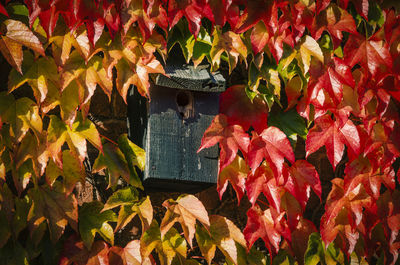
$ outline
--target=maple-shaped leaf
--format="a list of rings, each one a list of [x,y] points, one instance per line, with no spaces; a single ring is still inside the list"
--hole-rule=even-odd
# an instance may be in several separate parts
[[[368,194],[375,199],[378,200],[381,192],[381,187],[382,183],[390,190],[395,190],[395,173],[393,169],[389,168],[382,168],[375,170],[367,157],[359,157],[347,165],[345,169],[344,184],[344,190],[346,191],[354,189],[361,183]]]
[[[379,120],[375,121],[373,120],[369,139],[366,142],[364,153],[369,159],[374,169],[380,169],[382,174],[384,168],[390,168],[395,159],[399,156],[400,153],[397,146],[394,144],[398,141],[394,140],[398,133],[393,133],[394,138],[389,136],[391,129],[385,126],[385,124]]]
[[[192,240],[194,236],[195,232],[195,228],[196,220],[200,220],[198,221],[209,228],[210,224],[208,214],[202,203],[193,195],[182,195],[176,200],[172,200],[172,199],[164,201],[163,206],[168,209],[160,225],[161,233],[162,238],[172,226],[178,221],[181,225],[186,239],[192,246]]]
[[[24,60],[22,64],[22,70],[25,74],[20,74],[17,70],[13,69],[10,72],[8,82],[8,91],[11,92],[20,87],[27,82],[31,86],[36,100],[39,104],[44,102],[47,96],[49,90],[60,90],[59,83],[60,78],[57,71],[57,67],[54,61],[51,57],[43,57],[35,60],[31,52],[26,51],[24,54]]]
[[[370,72],[373,78],[377,75],[384,73],[392,69],[392,58],[389,52],[389,48],[387,43],[379,37],[378,33],[374,35],[367,39],[365,37],[358,35],[350,35],[349,39],[346,43],[344,47],[344,57],[347,58],[346,62],[351,68],[357,64]]]
[[[256,169],[255,173],[249,175],[246,181],[246,189],[249,200],[253,205],[256,203],[260,193],[264,194],[271,206],[279,212],[280,212],[281,197],[281,193],[283,190],[283,179],[280,177],[276,178],[272,170],[265,161]]]
[[[269,27],[274,31],[276,31],[278,26],[278,7],[283,7],[286,3],[285,1],[263,0],[257,0],[253,1],[244,1],[246,7],[245,10],[241,16],[239,24],[237,26],[236,32],[241,33],[246,31],[258,23],[260,20],[264,22],[265,25]]]
[[[0,92],[0,114],[2,122],[10,124],[9,131],[10,129],[10,136],[12,136],[14,141],[19,142],[24,138],[27,132],[31,129],[35,135],[39,138],[43,128],[43,123],[41,118],[39,114],[39,108],[30,98],[24,97],[15,100],[13,95],[5,92]]]
[[[109,98],[111,97],[112,87],[113,87],[112,80],[110,79],[102,65],[102,58],[96,55],[91,58],[87,64],[79,53],[75,49],[70,55],[63,68],[63,72],[61,77],[62,89],[64,89],[72,82],[70,81],[76,80],[77,84],[84,87],[84,92],[83,99],[81,99],[81,103],[87,103],[93,95],[97,84],[101,87],[105,93]]]
[[[160,2],[160,0],[156,1],[151,1],[149,4],[149,1],[135,0],[131,1],[123,1],[121,13],[121,20],[123,28],[126,34],[133,23],[137,22],[140,30],[145,42],[151,36],[156,25],[157,25],[164,29],[168,27],[167,13]],[[147,6],[142,5],[144,4],[147,5]]]
[[[135,240],[131,241],[123,248],[116,246],[110,247],[108,255],[109,259],[109,263],[115,265],[150,265],[151,263],[150,259],[148,257],[144,257],[142,258],[140,250],[140,241],[138,240]]]
[[[284,160],[284,158],[288,159],[292,164],[295,160],[293,150],[288,139],[284,133],[276,127],[271,126],[266,129],[259,135],[253,135],[249,148],[248,157],[248,163],[254,173],[264,158],[276,176],[281,176]]]
[[[223,195],[228,185],[228,181],[230,182],[236,193],[238,200],[238,204],[240,204],[240,201],[245,191],[245,185],[247,176],[249,172],[249,168],[246,163],[244,159],[237,155],[233,162],[223,169],[218,176],[217,189],[221,200]]]
[[[94,146],[99,150],[102,151],[102,146],[99,134],[94,124],[88,119],[84,120],[80,118],[73,123],[71,127],[68,126],[63,122],[55,115],[51,115],[48,130],[47,139],[48,149],[53,159],[59,166],[61,169],[61,164],[59,155],[61,151],[61,148],[66,141],[68,145],[75,156],[79,158],[82,163],[87,154],[87,148],[86,139]]]
[[[260,96],[256,96],[252,101],[247,96],[244,85],[236,85],[229,88],[221,94],[220,101],[220,112],[226,115],[228,119],[228,124],[237,124],[242,126],[245,131],[249,130],[251,125],[257,132],[261,132],[267,127],[267,123],[268,111],[267,106],[265,102]]]
[[[247,214],[248,220],[245,228],[243,232],[250,248],[257,239],[261,238],[264,242],[270,253],[277,253],[280,248],[280,244],[282,236],[290,241],[290,232],[287,227],[283,211],[281,214],[277,213],[270,209],[263,211],[257,204],[248,210]],[[271,251],[273,248],[273,252]]]
[[[317,15],[314,19],[312,27],[312,35],[314,39],[319,40],[324,30],[328,31],[332,38],[334,46],[334,48],[338,47],[343,37],[342,31],[348,32],[352,34],[357,34],[355,21],[351,15],[346,11],[342,9],[336,5],[332,3],[329,7],[325,9]]]
[[[109,248],[106,242],[102,241],[95,241],[90,250],[84,245],[83,241],[79,240],[76,235],[73,235],[64,242],[63,249],[60,256],[59,265],[68,265],[72,264],[81,265],[109,264]]]
[[[210,215],[210,226],[209,230],[199,225],[196,230],[196,240],[202,253],[210,265],[212,259],[214,258],[215,252],[217,247],[225,256],[229,260],[235,264],[239,264],[241,247],[246,248],[246,242],[244,236],[238,227],[231,221],[224,217],[216,215]]]
[[[77,182],[85,183],[86,173],[81,162],[78,157],[69,150],[64,150],[62,153],[62,169],[58,168],[58,167],[51,159],[49,164],[46,168],[46,181],[51,187],[59,176],[63,176],[63,191],[68,196],[73,190]]]
[[[309,163],[305,160],[297,160],[289,169],[289,177],[285,184],[285,188],[295,197],[300,204],[304,211],[307,202],[310,196],[310,187],[320,199],[322,192],[319,176],[314,166]]]
[[[92,47],[92,46],[88,37],[86,28],[82,25],[71,32],[64,23],[58,23],[53,34],[49,39],[49,44],[51,44],[51,50],[55,61],[58,66],[63,66],[69,58],[71,54],[71,50],[74,48],[81,56],[85,61],[86,64],[92,56],[98,52],[102,48]]]
[[[327,199],[325,209],[326,210],[321,220],[321,235],[326,245],[333,241],[339,232],[344,233],[345,236],[349,244],[348,251],[350,254],[358,238],[358,233],[355,229],[361,222],[363,215],[363,208],[369,208],[373,199],[365,192],[365,190],[360,182],[354,189],[345,191],[343,188],[344,183],[343,179],[336,178],[332,180],[332,189]]]
[[[204,15],[214,23],[219,26],[223,27],[227,21],[230,24],[231,28],[235,28],[238,22],[239,18],[239,5],[235,1],[223,0],[208,0],[206,6],[203,11]]]
[[[250,141],[249,136],[243,129],[240,125],[229,125],[228,121],[227,116],[223,114],[218,114],[214,119],[209,127],[205,132],[202,138],[201,145],[197,152],[200,152],[203,148],[208,148],[218,143],[220,144],[221,152],[220,150],[219,168],[219,172],[220,172],[235,159],[237,153],[239,149],[245,154],[247,154],[249,143]]]
[[[46,185],[36,187],[29,190],[28,195],[32,200],[32,205],[29,211],[28,218],[32,233],[37,229],[39,229],[40,224],[44,221],[46,221],[49,228],[51,238],[55,243],[62,235],[68,223],[74,230],[77,230],[78,222],[78,205],[75,196],[71,193],[68,197],[63,193],[60,185],[54,184],[52,188],[51,188]]]
[[[118,216],[117,225],[115,231],[121,229],[127,225],[137,214],[142,222],[142,227],[143,231],[149,228],[153,218],[153,209],[149,197],[144,198],[146,199],[139,200],[138,193],[136,189],[132,187],[128,187],[117,191],[111,196],[109,198],[104,206],[103,211],[117,207],[121,206]]]
[[[103,207],[102,203],[98,201],[94,201],[89,203],[84,203],[79,210],[79,231],[85,246],[87,249],[91,249],[92,245],[94,241],[95,234],[98,233],[102,238],[108,242],[113,245],[114,241],[114,234],[112,226],[108,222],[116,222],[116,216],[114,212],[110,210],[102,211]]]
[[[116,6],[116,3],[108,1],[97,1],[82,0],[75,2],[72,8],[73,10],[69,15],[73,16],[67,19],[64,13],[64,18],[67,22],[69,28],[74,28],[78,25],[85,23],[88,32],[88,36],[91,43],[94,46],[100,37],[106,25],[112,38],[120,27],[120,15],[118,11],[119,7]]]
[[[20,21],[8,19],[2,23],[5,27],[6,32],[2,32],[0,43],[0,51],[8,62],[12,66],[18,70],[22,75],[21,63],[22,65],[23,55],[22,46],[25,46],[42,55],[45,56],[44,49],[40,41],[26,25]]]
[[[200,29],[202,15],[204,6],[207,1],[201,0],[185,0],[181,1],[177,0],[168,1],[168,7],[167,11],[170,28],[174,27],[183,16],[185,16],[188,22],[189,29],[192,34],[196,37]]]
[[[139,93],[144,97],[149,98],[149,89],[150,85],[149,78],[149,74],[154,73],[158,73],[165,74],[164,69],[160,63],[153,54],[147,54],[138,58],[134,64],[130,63],[124,59],[119,61],[116,65],[117,75],[116,86],[122,98],[126,101],[127,93],[130,85],[135,85]],[[133,51],[127,51],[126,56]],[[131,60],[136,57],[128,59]]]
[[[228,57],[229,71],[230,74],[236,66],[239,58],[245,61],[247,56],[247,49],[242,40],[239,34],[229,31],[222,33],[221,30],[215,29],[213,33],[213,38],[212,47],[210,53],[210,55],[212,62],[213,69],[219,68],[221,56],[225,51]]]
[[[310,74],[310,78],[307,89],[308,93],[308,101],[321,108],[326,107],[325,101],[320,102],[322,97],[320,96],[323,94],[327,94],[332,102],[337,106],[342,101],[343,95],[343,86],[346,85],[350,87],[355,87],[355,83],[352,75],[351,68],[342,60],[338,58],[334,57],[325,64],[315,62],[311,65]]]
[[[356,155],[360,153],[360,139],[358,131],[356,127],[351,120],[347,120],[347,122],[341,125],[340,120],[334,121],[329,115],[325,115],[315,120],[315,125],[309,132],[306,142],[306,157],[315,152],[321,147],[325,146],[328,158],[334,170],[342,158],[344,151],[344,146],[348,146],[348,151]]]
[[[128,139],[127,140],[127,135],[121,135],[118,141],[119,147],[112,143],[107,143],[103,145],[103,153],[99,153],[99,155],[96,159],[92,169],[94,173],[98,172],[106,168],[109,176],[109,187],[116,185],[118,180],[119,176],[122,176],[127,182],[136,187],[143,189],[140,179],[135,168],[135,166],[142,170],[144,169],[144,164],[145,154],[144,150],[134,144]]]

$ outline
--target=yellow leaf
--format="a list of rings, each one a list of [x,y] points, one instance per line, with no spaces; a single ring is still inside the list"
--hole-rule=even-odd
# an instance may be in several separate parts
[[[308,36],[306,36],[304,40],[300,46],[300,53],[301,59],[303,63],[304,69],[304,73],[305,75],[308,71],[310,67],[311,60],[311,56],[315,57],[323,63],[324,61],[324,57],[321,49],[318,43],[312,37]]]

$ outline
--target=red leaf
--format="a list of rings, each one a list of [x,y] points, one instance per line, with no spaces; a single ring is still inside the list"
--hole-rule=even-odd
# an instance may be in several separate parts
[[[249,200],[254,206],[261,192],[262,192],[268,201],[271,205],[277,212],[281,212],[280,206],[281,202],[281,192],[283,189],[282,183],[278,183],[278,177],[277,179],[269,166],[264,162],[257,169],[254,174],[249,175],[246,181],[246,189]],[[281,180],[281,176],[279,179]]]
[[[369,0],[340,0],[339,3],[341,4],[339,4],[342,8],[347,9],[349,1],[351,1],[354,5],[358,13],[363,16],[366,20],[368,20],[369,2]]]
[[[236,85],[228,88],[225,92],[221,94],[220,103],[220,112],[224,114],[228,117],[228,123],[241,125],[245,131],[249,130],[251,125],[258,133],[263,131],[267,126],[268,109],[264,100],[257,96],[253,100],[253,102],[248,98],[246,94],[244,85]]]
[[[6,10],[2,4],[0,4],[0,13],[6,16],[8,16],[8,14]]]
[[[221,152],[220,150],[219,168],[219,172],[220,172],[235,159],[237,152],[239,149],[245,154],[247,154],[249,143],[249,136],[243,129],[240,125],[229,125],[227,118],[224,114],[218,114],[214,119],[212,123],[206,131],[203,136],[200,147],[198,151],[199,153],[203,148],[208,148],[218,143],[220,144]]]
[[[323,65],[317,61],[313,61],[310,71],[310,80],[308,84],[308,98],[309,102],[316,106],[322,106],[326,105],[324,100],[322,103],[320,97],[321,93],[327,93],[334,104],[334,105],[338,105],[342,101],[343,93],[343,85],[347,85],[354,88],[355,84],[351,71],[351,68],[340,59],[335,57],[327,63]]]
[[[286,220],[284,218],[284,212],[280,214],[275,213],[273,210],[269,209],[262,211],[258,204],[250,208],[247,213],[248,219],[246,226],[244,230],[244,235],[248,243],[250,248],[259,237],[264,241],[271,254],[271,245],[276,255],[280,248],[281,236],[283,236],[290,241],[290,232],[286,224]]]
[[[266,26],[270,27],[275,31],[278,26],[278,6],[283,6],[287,3],[283,1],[265,0],[254,0],[250,1],[246,1],[246,8],[241,18],[242,23],[238,25],[241,26],[237,30],[238,34],[246,31],[258,23],[260,20],[264,22]]]
[[[257,54],[262,51],[267,44],[269,40],[269,33],[266,27],[265,26],[264,22],[260,21],[253,28],[250,38],[252,46],[252,48],[255,54]]]
[[[282,169],[285,157],[292,163],[294,163],[294,154],[292,148],[288,139],[284,133],[276,127],[270,126],[262,132],[259,136],[256,133],[253,137],[250,144],[248,155],[248,163],[254,173],[264,158],[267,162],[276,176],[280,176],[282,173]]]
[[[179,20],[184,16],[185,16],[189,24],[189,30],[196,38],[200,30],[202,14],[203,14],[203,9],[205,6],[205,0],[168,0],[168,19],[170,24],[170,28],[176,25]]]
[[[313,24],[311,29],[313,38],[317,40],[321,37],[323,31],[327,30],[332,37],[335,49],[339,45],[343,37],[342,33],[343,31],[348,32],[352,34],[357,34],[355,22],[352,16],[346,11],[338,7],[334,3],[326,9],[321,12],[322,13],[316,12],[320,14],[314,18]],[[328,5],[330,1],[328,0]]]
[[[327,199],[325,209],[326,210],[321,220],[321,236],[326,245],[333,241],[339,233],[347,239],[348,244],[346,248],[349,254],[353,251],[359,235],[356,228],[361,222],[363,215],[363,208],[370,208],[372,201],[370,196],[365,191],[365,190],[360,183],[355,189],[346,191],[343,189],[344,183],[343,179],[336,178],[332,180],[332,189]]]
[[[355,125],[349,120],[341,126],[340,120],[333,121],[329,115],[325,115],[315,120],[315,126],[309,131],[306,142],[306,157],[315,152],[324,145],[326,148],[328,158],[334,170],[342,158],[344,151],[344,145],[346,144],[350,152],[358,155],[360,151],[360,140],[358,131]]]
[[[291,246],[295,255],[297,259],[297,260],[302,261],[304,260],[304,255],[307,249],[308,245],[309,237],[313,232],[317,232],[317,230],[314,224],[310,221],[303,218],[301,218],[295,230],[293,231],[292,232],[291,237],[292,241],[291,242]]]
[[[88,265],[105,264],[105,265],[109,264],[108,254],[109,250],[108,245],[103,241],[95,241],[90,250],[89,250],[84,246],[83,242],[78,240],[76,236],[72,236],[64,242],[64,248],[62,253],[59,264],[62,265],[76,264],[77,265]]]
[[[386,43],[376,34],[368,39],[366,39],[360,35],[350,35],[349,39],[346,43],[344,49],[344,55],[346,59],[347,57],[346,63],[352,67],[357,64],[370,72],[373,78],[378,74],[381,74],[391,70],[392,68],[392,59],[389,50],[388,44]]]
[[[379,198],[381,189],[381,184],[384,183],[386,187],[391,190],[395,190],[395,174],[394,170],[390,166],[384,169],[378,170],[374,170],[366,157],[360,157],[346,166],[345,172],[344,183],[344,191],[350,191],[356,189],[359,184],[361,183],[368,194],[376,200]]]
[[[285,188],[295,197],[300,204],[304,211],[307,202],[310,196],[310,189],[311,187],[316,194],[321,200],[322,191],[319,176],[316,170],[313,165],[304,160],[298,160],[289,168],[289,178],[285,184]]]

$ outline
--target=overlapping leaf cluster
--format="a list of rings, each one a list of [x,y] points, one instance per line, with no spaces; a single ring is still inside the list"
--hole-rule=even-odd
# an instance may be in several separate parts
[[[0,53],[12,68],[0,95],[0,257],[8,264],[197,264],[202,259],[210,264],[219,249],[228,264],[265,264],[275,255],[274,263],[325,264],[357,262],[393,263],[398,259],[400,219],[399,179],[395,162],[399,157],[400,43],[400,17],[387,1],[349,0],[254,0],[250,1],[236,0],[27,0],[23,2],[6,0],[0,7]],[[243,232],[227,218],[215,215],[209,216],[201,202],[191,195],[163,202],[166,212],[159,224],[155,218],[149,198],[140,196],[138,190],[143,188],[136,171],[144,169],[144,151],[122,136],[114,143],[103,138],[88,117],[92,95],[99,88],[111,99],[114,86],[125,101],[129,87],[134,85],[142,96],[149,97],[149,74],[164,74],[163,63],[175,45],[179,46],[187,62],[196,65],[207,62],[213,71],[226,67],[231,75],[238,66],[246,70],[247,79],[234,83],[221,95],[220,112],[204,135],[199,151],[219,143],[220,149],[218,189],[221,198],[230,182],[240,201],[245,194],[252,205],[247,214],[247,223]],[[78,206],[74,188],[78,182],[84,184],[88,174],[105,171],[109,188],[116,191],[103,203],[96,201]],[[315,152],[325,153],[338,177],[332,180],[330,194],[324,194],[319,174],[307,158]],[[140,238],[122,246],[114,245],[114,234],[128,224],[137,215],[142,222]],[[312,190],[321,200],[327,197],[321,222],[315,225],[304,217]],[[92,168],[88,167],[87,141],[100,153]],[[253,244],[266,246],[268,253],[257,250]],[[117,189],[121,177],[127,188]],[[300,144],[305,139],[305,151]]]

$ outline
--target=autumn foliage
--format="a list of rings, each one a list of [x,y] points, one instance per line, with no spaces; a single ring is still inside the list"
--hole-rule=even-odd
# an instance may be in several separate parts
[[[400,238],[400,177],[398,160],[400,153],[399,103],[400,99],[400,18],[395,1],[350,0],[67,0],[5,0],[0,3],[0,49],[2,66],[11,65],[0,93],[0,264],[220,264],[394,264],[399,261]],[[204,134],[199,152],[218,143],[220,150],[217,190],[221,199],[230,185],[236,193],[238,203],[248,199],[247,222],[243,230],[226,217],[208,214],[202,203],[192,194],[164,201],[163,218],[155,218],[150,198],[144,192],[138,172],[145,167],[144,151],[123,135],[115,142],[101,136],[96,126],[88,116],[92,97],[98,88],[111,100],[114,87],[125,101],[130,88],[134,86],[143,97],[149,97],[151,74],[164,74],[164,63],[173,47],[179,47],[188,64],[210,64],[212,71],[226,71],[226,77],[244,69],[245,75],[239,82],[229,81],[227,91],[221,94],[220,111]],[[93,201],[79,206],[74,191],[77,183],[85,183],[88,174],[106,173],[109,195],[103,202]],[[125,245],[114,244],[115,235],[135,218],[141,221],[140,238]],[[316,153],[326,155],[335,174],[329,181],[318,173],[310,158]],[[317,221],[306,214],[311,196],[318,198],[323,206]],[[94,162],[88,159],[88,143],[99,151]]]

